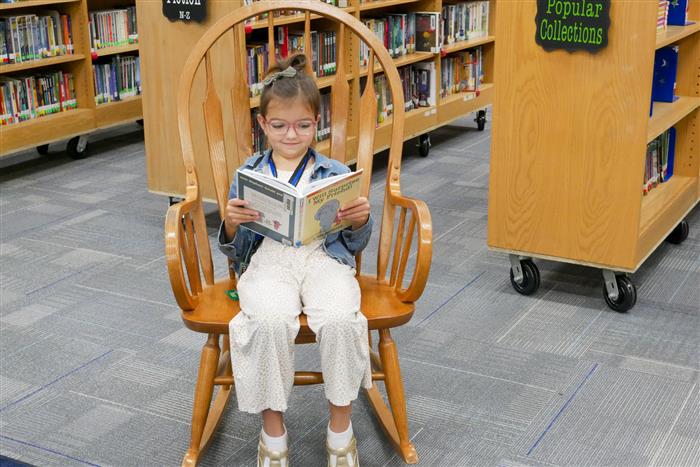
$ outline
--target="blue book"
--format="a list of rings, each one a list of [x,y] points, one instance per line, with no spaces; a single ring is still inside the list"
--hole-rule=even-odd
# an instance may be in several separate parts
[[[652,100],[658,102],[674,102],[677,98],[675,94],[676,81],[678,62],[678,46],[668,46],[657,50],[655,56],[653,81],[652,90]]]
[[[666,175],[663,181],[665,182],[671,178],[673,174],[674,166],[675,152],[676,130],[673,126],[669,130],[668,151],[667,166],[667,170]]]
[[[671,0],[669,3],[669,8],[667,20],[667,25],[685,26],[687,22],[687,17],[689,0]]]

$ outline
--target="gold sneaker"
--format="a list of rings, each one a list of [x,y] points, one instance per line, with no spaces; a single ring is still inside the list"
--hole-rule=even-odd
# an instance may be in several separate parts
[[[355,437],[353,434],[351,441],[345,448],[333,449],[327,444],[326,445],[328,456],[328,467],[332,467],[331,460],[331,455],[336,455],[336,467],[359,467],[359,460]],[[353,460],[353,464],[349,463],[348,455],[351,455]]]
[[[288,450],[280,451],[270,451],[264,443],[261,435],[259,442],[258,449],[258,460],[257,467],[265,467],[265,458],[269,459],[269,467],[282,467],[282,462],[284,459],[286,467],[289,467],[288,454]]]

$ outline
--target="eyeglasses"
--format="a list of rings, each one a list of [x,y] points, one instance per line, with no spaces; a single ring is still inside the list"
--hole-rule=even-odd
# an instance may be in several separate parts
[[[274,119],[267,121],[268,128],[271,133],[278,136],[282,136],[288,133],[290,126],[293,126],[297,135],[304,136],[308,136],[314,134],[317,125],[315,121],[310,119],[306,119],[293,122],[289,122],[277,119]]]

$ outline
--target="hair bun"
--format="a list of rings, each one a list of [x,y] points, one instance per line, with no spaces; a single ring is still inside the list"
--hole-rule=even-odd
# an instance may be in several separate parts
[[[284,70],[290,66],[297,70],[299,72],[304,72],[306,69],[307,60],[305,55],[302,53],[296,53],[280,61],[276,64],[275,68],[278,70]]]

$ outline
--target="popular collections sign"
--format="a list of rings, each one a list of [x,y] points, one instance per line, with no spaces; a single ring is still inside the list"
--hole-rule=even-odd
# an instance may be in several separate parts
[[[537,0],[536,33],[536,42],[548,51],[562,49],[572,52],[578,50],[584,50],[592,53],[596,53],[606,47],[608,43],[608,33],[610,25],[610,0]]]
[[[206,0],[162,0],[162,8],[164,16],[172,21],[180,20],[183,21],[195,21],[202,22],[206,17]]]

